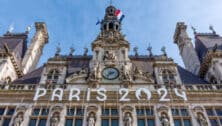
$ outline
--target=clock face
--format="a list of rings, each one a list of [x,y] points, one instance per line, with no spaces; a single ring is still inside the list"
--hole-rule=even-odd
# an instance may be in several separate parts
[[[115,68],[110,67],[108,68],[103,69],[102,76],[103,74],[103,77],[109,80],[111,80],[116,79],[119,75],[119,71]]]

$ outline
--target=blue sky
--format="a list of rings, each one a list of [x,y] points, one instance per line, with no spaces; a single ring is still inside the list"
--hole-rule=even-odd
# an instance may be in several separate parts
[[[173,36],[176,24],[179,21],[184,21],[189,26],[188,29],[189,35],[193,40],[193,35],[190,26],[194,26],[198,32],[209,32],[208,25],[213,25],[218,34],[222,34],[222,18],[221,14],[222,10],[222,0],[113,0],[113,5],[122,10],[122,11],[126,16],[124,20],[123,19],[122,31],[126,36],[127,40],[131,43],[131,49],[130,54],[133,54],[133,47],[138,46],[139,50],[139,54],[147,54],[146,48],[147,48],[149,42],[153,48],[153,54],[161,54],[160,48],[165,45],[168,56],[173,58],[175,62],[183,66],[183,63],[180,57],[177,47],[173,42]],[[97,18],[103,18],[105,12],[105,8],[109,5],[109,0],[0,0],[0,35],[4,34],[7,30],[10,24],[14,24],[15,32],[23,32],[28,25],[33,24],[38,21],[44,21],[47,25],[49,36],[49,43],[45,46],[42,57],[40,61],[40,65],[47,61],[48,58],[54,56],[57,44],[60,43],[62,50],[61,54],[69,54],[69,48],[73,45],[76,50],[75,54],[83,54],[83,48],[86,47],[90,48],[92,42],[98,34],[100,30],[98,24],[96,27]],[[35,31],[33,28],[28,38],[30,39]]]

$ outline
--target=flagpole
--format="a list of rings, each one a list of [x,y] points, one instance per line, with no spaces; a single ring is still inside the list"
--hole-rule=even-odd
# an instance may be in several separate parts
[[[112,0],[110,0],[110,5],[112,5]]]

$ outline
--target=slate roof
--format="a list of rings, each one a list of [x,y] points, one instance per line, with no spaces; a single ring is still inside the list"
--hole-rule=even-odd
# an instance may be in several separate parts
[[[180,74],[180,77],[183,84],[208,84],[208,83],[199,77],[186,70],[180,66],[177,66],[179,74]]]
[[[0,37],[0,51],[5,52],[4,45],[5,44],[7,45],[10,51],[14,52],[18,66],[21,66],[21,63],[23,58],[25,54],[25,52],[27,49],[27,35],[26,33],[16,34],[12,33],[8,33],[6,34],[2,37]]]
[[[218,48],[216,49],[222,50],[222,37],[218,35],[211,33],[198,33],[197,35],[196,33],[195,40],[196,38],[195,45],[195,49],[199,58],[199,59],[201,63],[208,50],[212,50],[216,43],[218,46]]]
[[[68,67],[67,77],[71,75],[73,73],[81,70],[82,68],[89,67],[89,61],[91,60],[92,56],[85,56],[87,57],[81,56],[65,56],[66,58],[70,58],[67,60],[70,60]],[[132,60],[133,67],[137,66],[140,69],[144,71],[142,72],[148,72],[152,74],[153,74],[153,64],[154,60],[153,60],[147,56],[140,56],[136,57],[134,56],[130,56],[131,62]],[[42,72],[44,67],[43,66],[41,67],[26,75],[25,75],[21,78],[14,81],[13,84],[38,84],[40,80]],[[178,65],[178,70],[183,84],[207,84],[207,82],[195,75],[190,72],[179,66]]]
[[[14,84],[38,84],[40,81],[42,72],[44,67],[42,66],[33,71],[29,73],[18,79],[11,83]]]

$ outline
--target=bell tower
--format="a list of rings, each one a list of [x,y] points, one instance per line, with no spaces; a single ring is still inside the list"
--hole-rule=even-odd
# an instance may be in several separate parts
[[[111,82],[117,82],[125,80],[130,81],[131,79],[130,71],[132,66],[130,62],[130,60],[128,56],[128,52],[130,47],[129,43],[125,39],[121,32],[121,21],[117,18],[116,13],[117,9],[113,6],[110,6],[106,8],[106,10],[105,15],[103,20],[101,21],[100,26],[101,31],[97,37],[92,44],[93,57],[90,63],[90,79],[94,81]]]

